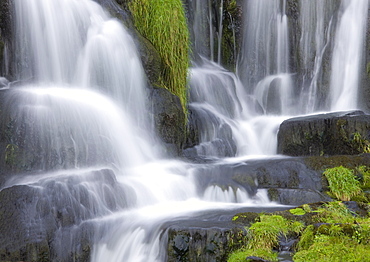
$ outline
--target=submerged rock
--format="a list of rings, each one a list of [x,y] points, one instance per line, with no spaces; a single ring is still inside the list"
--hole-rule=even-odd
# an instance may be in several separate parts
[[[315,115],[293,118],[284,121],[281,125],[278,134],[278,153],[291,156],[311,156],[334,155],[353,155],[370,152],[370,132],[370,115],[366,115],[361,111],[349,111]]]

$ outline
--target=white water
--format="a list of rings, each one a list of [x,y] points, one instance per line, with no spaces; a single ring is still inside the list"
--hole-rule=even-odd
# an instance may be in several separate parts
[[[332,63],[331,92],[331,109],[336,111],[340,110],[357,109],[358,89],[360,74],[361,63],[364,49],[363,44],[367,19],[368,5],[369,4],[367,0],[353,0],[349,1],[343,1],[341,7],[343,14],[337,29]]]
[[[200,189],[196,183],[200,170],[208,167],[171,160],[162,160],[154,149],[161,146],[153,134],[145,106],[146,98],[145,76],[132,38],[120,21],[111,18],[96,2],[88,0],[42,0],[28,1],[16,0],[16,50],[18,67],[16,71],[18,80],[27,83],[15,88],[11,87],[7,96],[7,107],[17,121],[16,130],[22,130],[23,121],[26,125],[24,136],[26,150],[33,150],[36,144],[40,158],[32,176],[21,176],[8,181],[5,187],[26,184],[47,193],[43,188],[54,184],[63,189],[63,193],[56,192],[51,196],[44,196],[51,201],[62,201],[62,195],[68,200],[65,204],[77,209],[81,208],[78,203],[83,200],[80,194],[91,196],[85,209],[92,208],[94,212],[81,215],[81,225],[88,219],[95,224],[97,241],[92,252],[92,261],[163,261],[166,255],[162,248],[166,240],[159,237],[163,232],[163,222],[199,211],[246,206],[276,206],[267,200],[266,192],[261,191],[252,198],[241,186],[222,188],[212,185]],[[71,240],[55,245],[58,256],[65,257],[63,246],[73,245]],[[231,103],[241,94],[231,94]],[[240,115],[240,107],[233,112]],[[235,76],[231,76],[231,82],[236,81]],[[227,114],[229,107],[222,112]],[[101,176],[102,182],[96,176]]]
[[[191,164],[173,160],[160,160],[153,148],[159,146],[147,122],[145,104],[145,77],[132,38],[121,23],[109,17],[99,5],[89,0],[40,0],[28,1],[16,0],[17,22],[18,79],[34,83],[17,90],[8,102],[13,104],[19,119],[32,119],[35,123],[34,130],[40,130],[40,144],[54,148],[61,158],[67,147],[73,150],[73,159],[64,159],[58,168],[65,168],[61,174],[82,174],[87,167],[99,171],[102,167],[111,170],[121,186],[130,193],[114,196],[130,202],[114,211],[99,200],[103,193],[93,187],[89,188],[104,208],[97,209],[93,222],[100,237],[93,250],[92,261],[164,261],[166,257],[164,252],[163,223],[183,216],[190,217],[198,211],[254,206],[276,205],[269,202],[264,191],[260,191],[252,198],[242,187],[211,185],[201,189],[197,188],[197,172],[210,166]],[[205,119],[200,127],[201,144],[194,149],[200,156],[220,158],[227,156],[233,157],[258,156],[274,155],[276,150],[276,135],[279,125],[285,118],[302,112],[299,103],[294,103],[294,88],[289,70],[288,24],[285,1],[265,0],[251,0],[245,2],[247,13],[244,41],[237,75],[227,71],[219,65],[205,60],[202,65],[194,66],[191,70],[191,107]],[[10,182],[8,186],[16,184],[32,184],[58,177],[59,173],[46,164],[38,176]],[[314,56],[317,60],[313,68],[321,67],[320,56],[326,45],[320,22],[315,32],[316,47]],[[340,19],[350,24],[358,14],[350,8],[350,4]],[[316,81],[313,75],[309,94],[316,94]],[[213,32],[210,26],[211,57],[214,61]],[[342,23],[339,23],[336,42],[341,42]],[[360,52],[361,46],[360,38],[352,48]],[[305,43],[313,38],[311,34],[301,41]],[[220,20],[219,31],[221,35],[223,25]],[[92,160],[96,160],[96,166],[89,166]],[[306,53],[313,53],[306,45]],[[309,108],[315,108],[313,99]],[[366,1],[353,1],[360,5]],[[218,61],[221,54],[218,46]]]

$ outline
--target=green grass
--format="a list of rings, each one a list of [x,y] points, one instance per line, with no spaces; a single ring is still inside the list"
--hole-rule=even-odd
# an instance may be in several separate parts
[[[160,82],[163,86],[179,97],[185,113],[186,112],[187,94],[187,79],[189,63],[189,45],[190,47],[189,33],[186,21],[183,5],[181,0],[132,0],[129,7],[134,19],[135,26],[140,33],[151,42],[158,51],[162,59],[163,67]]]
[[[330,168],[325,170],[323,174],[328,180],[330,190],[333,195],[339,200],[346,201],[350,201],[352,197],[361,194],[362,190],[360,186],[360,182],[356,178],[354,175],[354,171],[350,169],[340,166],[338,167]]]

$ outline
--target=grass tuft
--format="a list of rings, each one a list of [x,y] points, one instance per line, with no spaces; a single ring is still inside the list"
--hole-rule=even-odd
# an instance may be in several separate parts
[[[162,59],[163,67],[160,82],[164,87],[179,97],[185,113],[187,112],[186,108],[187,98],[187,78],[189,63],[189,34],[183,5],[181,0],[132,0],[128,7],[133,15],[135,26],[142,35],[149,40],[158,51]]]
[[[355,178],[353,170],[341,166],[337,167],[331,168],[325,170],[323,174],[328,180],[329,186],[331,192],[338,200],[345,201],[350,201],[352,197],[356,196],[362,192],[362,190],[360,186],[360,182]]]

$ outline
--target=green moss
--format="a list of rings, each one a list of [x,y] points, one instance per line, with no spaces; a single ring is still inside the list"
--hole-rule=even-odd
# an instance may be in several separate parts
[[[314,242],[307,250],[303,250],[296,253],[293,258],[295,262],[328,261],[334,262],[349,261],[355,262],[358,261],[370,261],[370,253],[367,245],[359,244],[357,243],[350,238],[341,236],[341,237],[336,236],[322,235],[319,234],[315,236]]]
[[[246,257],[250,256],[254,256],[265,259],[266,260],[273,261],[277,261],[277,253],[267,250],[262,250],[264,249],[257,250],[241,249],[236,252],[231,254],[228,259],[228,262],[247,262]]]
[[[359,176],[361,185],[360,183],[360,185],[363,190],[370,189],[370,171],[369,167],[365,166],[358,166],[360,167],[356,168],[357,173]]]
[[[243,213],[239,213],[235,215],[232,219],[232,221],[239,224],[243,224],[244,226],[248,226],[253,222],[254,222],[259,215],[258,213],[252,212],[247,212]]]
[[[370,253],[367,246],[370,242],[370,222],[369,218],[354,216],[343,203],[338,201],[328,203],[317,210],[316,221],[322,224],[309,225],[303,232],[297,245],[298,251],[294,256],[294,261],[299,262],[303,261],[307,262],[314,261],[370,261]]]
[[[335,196],[338,200],[349,201],[354,196],[358,195],[362,192],[359,181],[355,178],[353,170],[346,168],[342,166],[326,169],[323,175],[327,178],[329,185],[330,190]]]
[[[366,71],[369,78],[370,78],[370,62],[368,62],[366,67]]]
[[[6,146],[5,153],[5,160],[4,158],[6,165],[7,165],[12,168],[14,168],[16,165],[17,156],[18,152],[18,146],[17,146],[13,144],[9,144]]]
[[[352,137],[351,142],[353,147],[360,153],[370,153],[370,142],[366,139],[363,138],[360,133],[357,132],[352,135]]]
[[[149,40],[158,51],[162,59],[163,67],[159,82],[166,88],[179,97],[185,113],[186,112],[187,94],[187,76],[189,64],[189,35],[183,6],[181,0],[132,0],[128,7],[133,15],[135,26],[142,35]]]
[[[297,246],[298,250],[307,250],[314,242],[314,226],[312,225],[310,225],[306,227],[302,234],[300,238],[300,240]]]
[[[239,250],[235,252],[230,256],[228,261],[245,261],[246,256],[255,256],[263,258],[272,261],[277,261],[277,254],[272,249],[277,248],[279,241],[279,236],[286,236],[290,232],[297,234],[303,230],[303,223],[296,221],[291,221],[279,215],[271,215],[261,214],[256,220],[256,222],[251,225],[248,230],[249,234],[247,247]]]
[[[291,209],[288,211],[294,215],[302,215],[306,214],[306,211],[304,209],[300,208],[294,208],[296,209]]]

